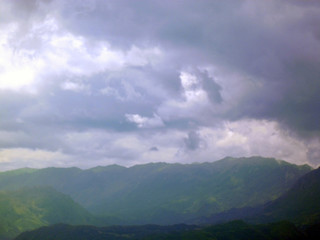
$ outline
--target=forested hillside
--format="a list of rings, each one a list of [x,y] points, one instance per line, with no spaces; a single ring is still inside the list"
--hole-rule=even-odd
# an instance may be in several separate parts
[[[86,170],[75,168],[60,169],[56,168],[49,168],[37,170],[27,169],[0,173],[0,189],[9,190],[23,187],[50,186],[58,191],[70,196],[88,210],[97,215],[108,216],[113,219],[115,224],[142,224],[151,223],[170,224],[182,222],[198,217],[207,216],[234,208],[238,208],[259,205],[275,199],[291,187],[298,178],[311,170],[309,166],[299,166],[272,159],[257,157],[250,158],[226,158],[213,163],[191,164],[180,164],[152,163],[144,165],[138,165],[128,168],[115,165],[104,167],[98,167]]]

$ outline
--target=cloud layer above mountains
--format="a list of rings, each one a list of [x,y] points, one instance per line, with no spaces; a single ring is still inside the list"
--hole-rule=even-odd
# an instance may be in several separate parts
[[[183,0],[170,1],[92,0],[42,0],[8,1],[0,0],[0,166],[2,170],[23,167],[69,166],[89,167],[114,163],[127,166],[151,161],[184,162],[212,161],[228,156],[244,156],[259,155],[277,158],[300,164],[308,163],[316,167],[320,162],[320,1],[294,1]]]

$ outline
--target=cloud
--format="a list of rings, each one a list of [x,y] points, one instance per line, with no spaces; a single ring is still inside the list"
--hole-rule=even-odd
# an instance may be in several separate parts
[[[187,134],[189,135],[185,138],[184,139],[185,148],[188,150],[192,151],[196,150],[202,146],[203,141],[200,137],[198,133],[195,131],[191,131]]]
[[[68,166],[71,159],[71,156],[66,155],[58,151],[54,152],[46,151],[38,149],[33,150],[26,148],[13,148],[9,149],[4,149],[0,150],[0,164],[1,170],[9,170],[13,169],[22,165],[25,167],[36,168],[47,167],[48,163],[49,165],[59,167],[64,166]]]
[[[148,150],[151,151],[156,151],[156,152],[160,150],[158,148],[154,146],[155,147],[152,147]]]
[[[205,142],[205,147],[197,151],[189,151],[185,153],[180,151],[178,157],[183,158],[187,162],[195,162],[200,160],[205,161],[211,161],[214,159],[220,159],[226,156],[236,157],[247,156],[257,156],[274,157],[278,159],[282,159],[294,163],[299,164],[308,163],[316,167],[318,160],[312,161],[309,155],[315,149],[311,146],[319,146],[316,139],[314,139],[309,143],[304,143],[297,137],[292,135],[288,132],[283,131],[276,122],[256,120],[242,120],[235,122],[226,122],[222,125],[218,127],[212,128],[205,127],[201,128],[195,133],[188,134],[188,138],[184,138],[185,144],[188,144],[190,149],[199,149],[199,140]],[[315,151],[315,156],[318,156]]]
[[[6,155],[10,149],[23,149],[65,154],[72,157],[60,163],[87,167],[98,164],[117,163],[126,165],[151,161],[185,162],[215,160],[226,155],[241,156],[258,155],[273,156],[297,163],[319,164],[318,153],[316,149],[320,148],[320,104],[320,43],[320,4],[316,1],[256,1],[216,0],[154,1],[142,0],[137,3],[129,0],[119,1],[68,1],[52,0],[8,1],[0,0],[0,77],[0,147]],[[46,161],[35,161],[39,166],[55,164],[53,159]],[[16,160],[15,167],[27,165],[26,161]],[[159,151],[149,151],[151,146],[156,146]]]
[[[88,90],[88,85],[83,84],[81,83],[77,83],[69,81],[67,82],[62,83],[61,88],[64,90],[78,92],[87,92]]]
[[[221,103],[223,100],[221,95],[220,92],[222,90],[221,86],[217,83],[216,83],[214,79],[209,76],[207,71],[201,72],[201,71],[197,73],[201,79],[203,87],[204,90],[206,91],[209,98],[213,103]]]
[[[165,125],[159,116],[154,114],[152,118],[144,117],[141,116],[137,114],[126,114],[126,117],[129,122],[132,122],[136,124],[140,128],[148,128],[161,127]]]

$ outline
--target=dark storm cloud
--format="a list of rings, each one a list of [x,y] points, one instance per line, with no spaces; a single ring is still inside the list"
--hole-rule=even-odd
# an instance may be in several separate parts
[[[320,127],[320,1],[285,1],[191,0],[163,1],[101,0],[65,1],[61,0],[43,1],[32,0],[20,1],[1,1],[0,27],[8,36],[8,44],[2,50],[11,48],[14,56],[23,56],[22,63],[30,61],[31,71],[36,77],[34,84],[36,89],[35,93],[24,93],[21,88],[6,90],[5,85],[0,92],[0,129],[13,141],[4,141],[5,137],[0,138],[0,148],[11,147],[38,148],[65,152],[100,159],[104,157],[112,159],[136,159],[149,145],[136,151],[129,147],[140,145],[131,139],[127,139],[120,133],[128,133],[133,138],[158,136],[160,130],[141,124],[156,119],[161,125],[161,131],[181,131],[176,137],[160,143],[176,146],[183,143],[185,149],[195,152],[205,143],[197,129],[206,127],[219,128],[227,121],[236,122],[243,119],[275,121],[283,128],[306,138],[319,137]],[[184,72],[196,78],[189,89],[184,86],[180,75]],[[308,149],[308,158],[315,159],[318,155],[315,146],[304,143]],[[82,150],[74,143],[65,139],[70,133],[75,143],[75,133],[80,133]],[[102,143],[113,143],[109,134],[121,142],[109,148]],[[165,148],[157,142],[147,143],[158,147],[157,156]],[[6,61],[0,61],[0,75],[6,67]],[[94,140],[101,134],[94,130],[101,131],[107,135]],[[94,142],[86,148],[87,140]],[[11,54],[7,53],[2,56],[6,58]],[[23,71],[18,77],[23,77]],[[231,140],[227,139],[222,145]]]
[[[209,76],[207,71],[202,71],[204,72],[198,71],[197,70],[197,74],[201,81],[203,88],[204,92],[205,90],[209,98],[212,103],[221,103],[223,100],[221,95],[220,92],[222,89],[220,85],[216,83],[214,79]]]
[[[62,23],[72,31],[82,35],[100,39],[106,38],[112,45],[122,48],[129,48],[132,44],[141,45],[159,45],[171,54],[169,65],[183,66],[193,64],[217,64],[234,71],[239,71],[258,82],[262,87],[253,90],[252,94],[239,100],[239,104],[224,117],[231,119],[236,119],[245,117],[273,119],[282,123],[297,131],[311,131],[320,129],[318,112],[319,106],[319,78],[320,52],[319,25],[320,21],[319,6],[315,1],[302,3],[298,1],[270,1],[266,2],[234,1],[141,1],[137,2],[129,1],[93,1],[86,12],[82,12],[73,7],[74,3],[70,2],[63,4],[64,10],[61,19]],[[204,80],[203,84],[211,100],[218,102],[223,102],[219,92],[219,86],[213,81]]]
[[[185,147],[187,150],[194,151],[201,147],[201,145],[203,141],[200,136],[196,131],[190,131],[188,134],[188,135],[184,140]]]
[[[155,151],[156,152],[160,150],[155,146],[152,147],[148,150],[151,151]]]

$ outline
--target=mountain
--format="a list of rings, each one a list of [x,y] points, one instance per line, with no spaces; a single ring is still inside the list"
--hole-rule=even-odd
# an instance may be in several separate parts
[[[269,224],[251,225],[241,221],[234,221],[228,223],[204,227],[183,225],[165,226],[146,225],[144,226],[121,226],[100,228],[89,226],[82,226],[56,225],[42,228],[29,232],[23,233],[14,240],[67,240],[71,239],[92,240],[101,240],[105,239],[114,240],[188,240],[194,239],[209,240],[217,239],[230,240],[245,240],[249,239],[254,240],[312,240],[320,236],[315,229],[308,228],[308,231],[302,231],[296,228],[292,223],[286,221]]]
[[[298,179],[294,185],[286,192],[278,198],[265,204],[255,207],[236,208],[232,209],[206,217],[201,217],[197,219],[193,219],[190,223],[205,224],[215,224],[221,222],[225,222],[237,219],[243,219],[249,222],[262,223],[285,220],[289,220],[299,225],[316,224],[320,224],[320,167],[310,172]]]
[[[114,165],[83,170],[76,168],[49,168],[37,170],[27,169],[0,173],[0,189],[17,189],[28,186],[50,186],[61,192],[70,196],[77,202],[93,213],[99,215],[115,217],[112,223],[139,224],[153,223],[162,224],[172,224],[186,221],[196,217],[207,216],[237,207],[252,207],[275,199],[290,188],[297,179],[311,170],[308,165],[299,166],[270,158],[252,157],[250,158],[226,158],[212,163],[192,164],[179,164],[153,163],[142,165],[138,165],[128,168]]]
[[[14,191],[0,191],[0,237],[12,237],[24,231],[34,229],[43,226],[62,222],[72,224],[93,224],[96,220],[89,212],[76,203],[69,197],[49,187],[36,187],[34,188],[26,188]]]
[[[262,216],[258,216],[265,221],[271,221],[276,220],[287,219],[297,223],[303,224],[312,223],[316,221],[320,223],[320,167],[308,173],[297,181],[289,191],[279,198],[263,207]]]

